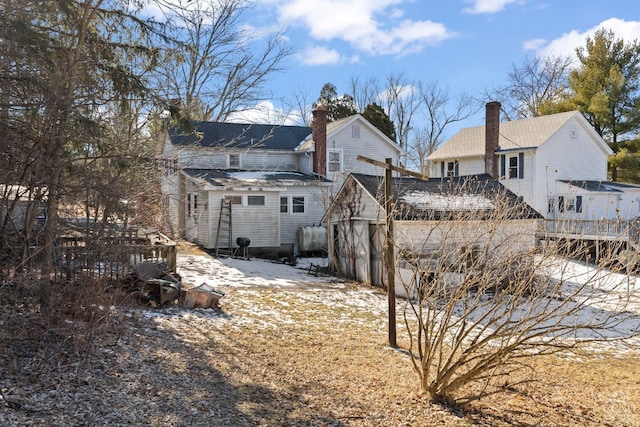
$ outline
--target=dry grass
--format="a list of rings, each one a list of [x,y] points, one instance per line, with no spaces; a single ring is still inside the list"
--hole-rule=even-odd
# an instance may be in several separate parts
[[[0,403],[0,425],[12,425],[316,426],[640,426],[640,363],[636,353],[619,359],[611,354],[577,358],[546,357],[532,360],[530,366],[535,382],[513,388],[509,393],[493,396],[465,408],[446,408],[429,402],[417,391],[418,381],[405,352],[387,347],[386,313],[369,309],[385,297],[379,290],[348,283],[343,289],[307,288],[294,290],[228,288],[220,311],[171,309],[118,311],[119,325],[128,324],[127,333],[96,336],[91,350],[79,355],[43,361],[36,351],[28,354],[25,349],[3,348],[0,369],[0,389],[9,402]],[[406,345],[404,334],[399,328],[399,345]]]

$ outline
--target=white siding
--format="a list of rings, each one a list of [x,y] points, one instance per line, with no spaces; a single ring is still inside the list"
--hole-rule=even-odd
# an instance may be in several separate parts
[[[232,204],[232,245],[236,246],[236,238],[245,237],[250,239],[250,247],[278,248],[280,246],[279,193],[275,192],[220,191],[210,193],[211,206],[209,206],[211,222],[209,243],[205,246],[210,249],[215,248],[216,237],[221,205],[224,195],[240,195],[243,199],[243,205]],[[247,206],[246,201],[248,195],[265,195],[265,206]]]
[[[501,251],[505,253],[526,253],[535,246],[535,233],[537,220],[501,220],[498,228],[495,221],[395,221],[394,226],[395,240],[398,247],[409,249],[417,254],[443,250],[452,253],[462,245],[468,245],[473,244],[483,248],[488,246],[492,252]]]
[[[298,186],[289,188],[279,194],[279,197],[305,196],[306,211],[304,214],[291,212],[291,210],[287,213],[280,213],[280,221],[281,231],[280,236],[282,245],[293,245],[296,241],[297,235],[299,227],[308,226],[319,225],[325,212],[325,207],[328,202],[329,195],[327,190],[317,186]]]
[[[537,149],[534,169],[535,175],[535,182],[533,188],[533,197],[529,200],[525,199],[532,207],[542,214],[546,214],[548,197],[558,196],[564,190],[564,186],[557,180],[582,180],[605,181],[607,177],[607,155],[577,119],[571,119],[556,132],[550,139]]]
[[[506,170],[504,175],[500,175],[500,182],[504,185],[511,191],[522,198],[536,210],[543,215],[546,208],[546,200],[538,206],[534,206],[533,203],[535,200],[535,184],[536,179],[535,160],[535,153],[532,151],[524,151],[524,155],[523,178],[507,178],[508,174]],[[507,157],[505,167],[508,168],[508,157],[513,156],[519,156],[520,152],[503,153]],[[501,174],[500,158],[498,156],[498,173]]]

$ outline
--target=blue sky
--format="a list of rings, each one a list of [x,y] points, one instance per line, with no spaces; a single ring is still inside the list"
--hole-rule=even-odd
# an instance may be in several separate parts
[[[261,106],[285,113],[288,109],[280,99],[291,98],[294,93],[305,93],[310,101],[316,100],[323,85],[332,82],[341,94],[348,91],[351,78],[356,75],[361,79],[376,77],[381,81],[389,74],[403,74],[406,78],[427,83],[435,82],[456,94],[464,92],[477,97],[486,89],[503,83],[512,64],[521,64],[527,55],[572,55],[576,46],[582,46],[586,37],[602,26],[609,28],[626,41],[640,38],[640,8],[636,0],[346,0],[258,0],[250,11],[243,16],[244,24],[260,33],[284,29],[287,42],[295,52],[286,62],[284,72],[273,77],[268,88],[274,95]],[[482,124],[484,113],[468,121],[465,125]]]

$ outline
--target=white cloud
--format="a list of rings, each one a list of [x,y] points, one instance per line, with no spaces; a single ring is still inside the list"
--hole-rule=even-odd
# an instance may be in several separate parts
[[[337,64],[344,61],[339,53],[334,49],[330,49],[320,46],[308,47],[303,51],[296,54],[296,58],[304,65],[328,65]]]
[[[227,121],[237,123],[271,124],[288,125],[299,125],[299,113],[294,111],[285,111],[284,109],[276,107],[271,101],[262,101],[250,109],[232,114]]]
[[[504,10],[507,5],[518,2],[520,0],[471,0],[467,2],[474,4],[472,6],[463,10],[468,13],[478,14],[489,13],[496,13]]]
[[[303,27],[314,39],[323,41],[340,40],[347,42],[352,48],[372,55],[401,54],[407,51],[418,51],[427,45],[435,45],[446,39],[454,36],[443,24],[425,20],[416,20],[402,19],[404,15],[400,7],[407,0],[355,0],[347,2],[340,0],[281,0],[276,4],[281,24],[296,27]]]
[[[612,30],[618,39],[622,39],[627,43],[637,39],[640,40],[640,21],[626,21],[616,18],[610,18],[591,28],[583,32],[577,30],[573,30],[547,43],[546,41],[536,40],[525,42],[524,46],[525,50],[534,50],[538,56],[568,56],[575,57],[575,48],[585,46],[585,41],[587,36],[592,37],[597,30],[601,28]]]

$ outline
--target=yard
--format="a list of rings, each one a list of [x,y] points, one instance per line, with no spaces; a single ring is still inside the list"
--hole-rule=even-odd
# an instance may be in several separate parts
[[[640,348],[597,347],[587,355],[559,357],[546,356],[531,361],[529,373],[536,381],[510,389],[509,393],[491,397],[464,408],[446,408],[429,402],[418,391],[418,381],[405,350],[406,338],[400,318],[398,322],[399,350],[387,347],[387,299],[381,289],[337,281],[334,277],[309,275],[305,264],[294,267],[262,260],[214,259],[192,247],[184,247],[178,251],[178,270],[185,284],[198,285],[205,282],[226,293],[219,310],[169,308],[153,309],[114,307],[110,328],[96,335],[91,348],[52,354],[46,342],[13,341],[8,339],[20,333],[10,330],[11,307],[3,306],[2,342],[21,344],[5,346],[0,354],[0,425],[290,426],[529,426],[640,426]]]

